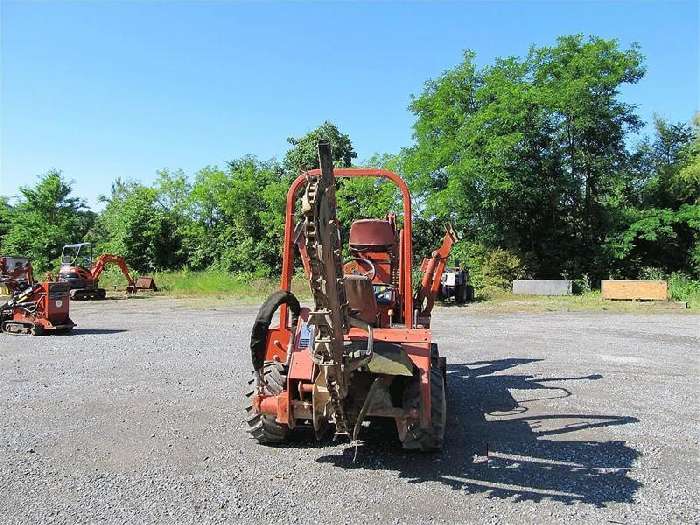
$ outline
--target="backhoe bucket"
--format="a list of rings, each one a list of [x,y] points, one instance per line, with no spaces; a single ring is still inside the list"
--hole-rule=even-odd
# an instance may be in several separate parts
[[[149,276],[142,276],[137,279],[133,290],[127,290],[133,293],[137,292],[139,290],[146,290],[157,291],[157,287],[153,278]]]

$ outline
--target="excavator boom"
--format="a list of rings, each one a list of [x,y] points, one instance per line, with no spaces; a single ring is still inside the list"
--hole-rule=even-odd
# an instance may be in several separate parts
[[[114,264],[118,266],[127,280],[128,285],[127,287],[127,291],[135,291],[136,284],[129,272],[128,267],[123,257],[110,254],[104,254],[99,256],[92,268],[90,272],[93,280],[97,281],[104,270],[107,264]]]

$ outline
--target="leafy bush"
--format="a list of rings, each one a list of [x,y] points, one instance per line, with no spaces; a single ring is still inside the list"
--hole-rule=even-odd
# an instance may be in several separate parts
[[[656,267],[643,267],[640,271],[638,275],[638,279],[645,280],[667,280],[668,274],[663,271],[663,269]]]
[[[581,295],[590,294],[592,291],[592,283],[590,278],[588,275],[584,275],[580,278],[572,280],[572,292],[577,295]]]
[[[519,256],[510,251],[499,248],[490,252],[485,259],[482,266],[483,279],[486,286],[492,286],[506,289],[510,288],[513,280],[521,278],[525,276],[525,271],[521,260]]]
[[[500,248],[488,249],[482,245],[465,241],[460,241],[454,246],[452,259],[454,263],[459,263],[469,270],[471,284],[478,290],[485,288],[495,288],[503,290],[510,290],[513,280],[522,278],[527,275],[526,267],[520,256],[511,251]],[[491,294],[496,292],[492,290]]]
[[[668,278],[669,293],[672,299],[680,301],[684,301],[688,302],[691,308],[695,308],[700,307],[700,280],[696,280],[683,273],[678,272],[673,274]]]

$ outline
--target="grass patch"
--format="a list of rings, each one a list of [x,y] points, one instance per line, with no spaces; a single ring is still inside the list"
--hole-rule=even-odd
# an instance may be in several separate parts
[[[152,274],[159,289],[157,294],[183,298],[230,299],[252,303],[261,301],[279,288],[279,278],[265,278],[249,275],[210,270],[199,272],[184,271],[170,272],[161,272]],[[510,291],[490,285],[477,290],[476,301],[468,307],[474,311],[495,312],[507,312],[526,311],[537,312],[560,311],[594,311],[645,312],[661,310],[667,311],[669,305],[624,301],[607,301],[602,299],[600,292],[594,291],[572,296],[529,296],[513,295]],[[700,310],[700,282],[675,273],[669,280],[669,293],[674,301],[687,301],[690,309]],[[124,276],[112,267],[101,276],[101,285],[109,291],[124,290],[126,283]],[[311,298],[308,283],[303,275],[294,276],[292,290],[299,300],[308,302]]]
[[[700,306],[697,295],[692,301],[687,299],[688,295],[681,297],[670,292],[672,301],[688,301],[688,309],[676,308],[673,302],[618,301],[603,300],[600,291],[592,291],[581,294],[568,296],[540,296],[514,295],[509,291],[498,288],[487,288],[477,291],[475,303],[470,306],[474,311],[493,312],[549,312],[586,311],[595,312],[602,311],[635,313],[650,312],[689,312],[696,313]]]
[[[264,299],[273,292],[279,289],[279,278],[264,278],[241,274],[236,274],[220,271],[205,271],[199,272],[178,271],[174,272],[159,272],[151,274],[159,290],[158,295],[167,295],[177,297],[233,298],[238,300],[256,302]],[[119,289],[124,289],[126,285],[123,275],[112,272],[104,273],[101,279],[101,286],[111,291],[115,285]],[[292,290],[299,299],[310,297],[307,281],[302,277],[295,277],[292,282]]]
[[[563,296],[538,296],[514,295],[509,291],[488,288],[477,293],[476,302],[473,306],[475,311],[501,311],[505,312],[526,311],[538,312],[557,311],[636,311],[640,310],[640,305],[636,303],[628,303],[612,302],[603,300],[599,292],[595,291],[579,295]]]

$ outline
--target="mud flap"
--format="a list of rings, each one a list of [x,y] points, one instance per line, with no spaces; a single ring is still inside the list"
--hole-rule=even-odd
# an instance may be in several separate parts
[[[281,304],[287,304],[292,313],[292,326],[296,325],[300,311],[300,304],[294,295],[290,292],[280,290],[270,295],[260,308],[253,326],[250,343],[251,354],[253,369],[258,372],[264,366],[268,331],[273,315]]]

